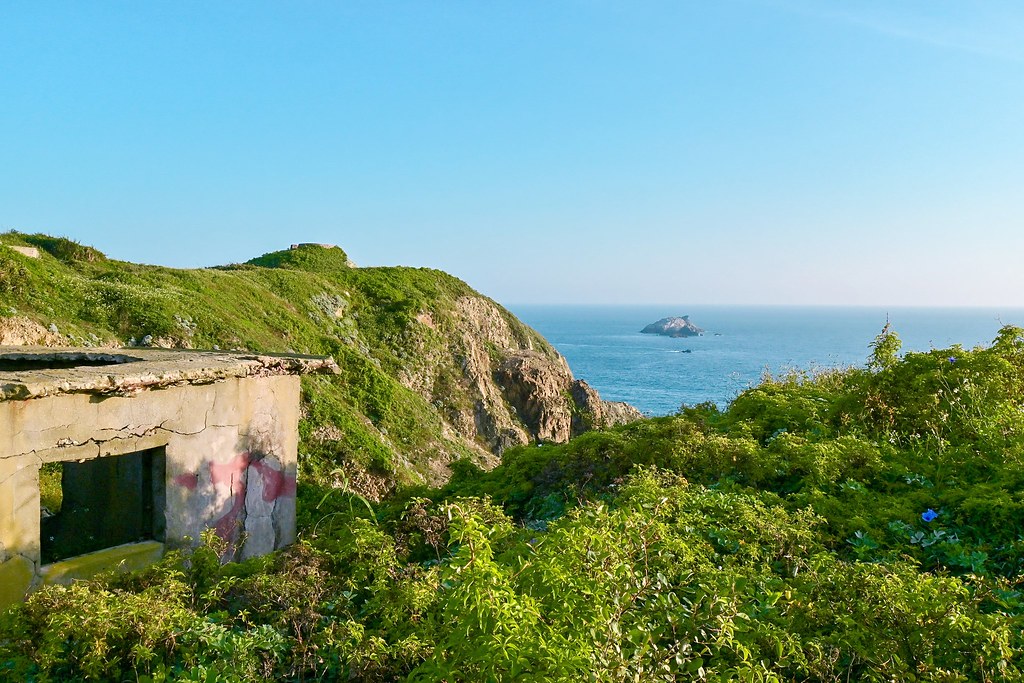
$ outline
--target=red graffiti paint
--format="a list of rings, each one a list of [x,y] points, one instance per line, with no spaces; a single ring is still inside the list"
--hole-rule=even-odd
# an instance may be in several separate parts
[[[220,538],[233,543],[237,539],[239,518],[244,508],[246,493],[246,484],[245,473],[251,457],[250,453],[246,452],[237,455],[227,463],[209,463],[211,481],[215,487],[227,487],[232,496],[232,504],[230,509],[219,519],[215,523],[213,527]]]
[[[191,491],[195,490],[198,484],[198,474],[194,473],[184,473],[174,478],[174,482],[178,485]]]
[[[239,518],[244,510],[247,491],[248,469],[251,467],[263,482],[262,495],[264,502],[273,502],[282,497],[294,497],[296,493],[296,477],[286,473],[261,458],[254,461],[252,454],[245,451],[225,463],[209,463],[211,481],[215,488],[227,488],[233,500],[230,509],[214,523],[213,527],[220,538],[233,543],[237,540]],[[197,477],[192,484],[193,489],[198,481]],[[176,481],[186,475],[181,475]],[[182,486],[189,486],[182,482]]]
[[[296,478],[270,465],[266,461],[261,460],[254,463],[253,466],[259,474],[263,481],[263,501],[272,502],[283,496],[294,497],[296,493]]]
[[[218,537],[225,541],[235,543],[239,530],[239,517],[241,512],[244,507],[245,497],[244,489],[235,495],[232,506],[226,514],[216,521],[213,527]]]
[[[225,485],[229,487],[233,487],[235,481],[242,481],[242,475],[248,466],[250,461],[251,456],[249,452],[245,452],[237,455],[226,463],[209,463],[209,467],[211,476],[211,480],[215,487],[221,485]]]

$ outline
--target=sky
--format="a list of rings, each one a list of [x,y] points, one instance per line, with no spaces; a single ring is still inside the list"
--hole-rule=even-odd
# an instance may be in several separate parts
[[[116,259],[193,268],[241,261],[303,241],[338,243],[359,265],[406,265],[444,269],[503,303],[648,303],[826,305],[1024,306],[1024,3],[957,0],[827,0],[374,2],[19,2],[0,4],[0,229],[63,235],[94,246]]]

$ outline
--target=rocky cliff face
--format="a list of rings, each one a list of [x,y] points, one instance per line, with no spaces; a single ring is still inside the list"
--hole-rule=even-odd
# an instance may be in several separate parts
[[[541,441],[562,443],[589,429],[609,427],[642,418],[641,413],[631,406],[606,402],[585,382],[575,379],[565,359],[542,338],[492,301],[478,294],[457,298],[449,323],[454,332],[445,353],[435,353],[422,371],[404,373],[404,383],[444,409],[442,413],[455,432],[473,444],[483,446],[490,454],[499,455],[509,447]],[[433,315],[422,313],[415,318],[420,322],[429,319],[433,330],[439,329]],[[452,374],[457,376],[455,382],[450,381]]]
[[[575,379],[562,356],[550,357],[535,351],[521,351],[509,355],[498,367],[495,375],[505,397],[534,440],[560,443],[591,429],[604,428],[626,423],[643,417],[639,411],[628,404],[604,402],[595,390],[584,381]]]

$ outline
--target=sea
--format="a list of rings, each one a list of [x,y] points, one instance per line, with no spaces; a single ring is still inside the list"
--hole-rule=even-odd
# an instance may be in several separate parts
[[[628,402],[650,416],[673,414],[682,406],[711,402],[724,409],[740,392],[759,383],[765,373],[779,374],[794,370],[811,371],[834,367],[864,366],[871,351],[870,345],[888,321],[903,342],[902,351],[926,351],[959,345],[967,349],[990,344],[1003,324],[1024,325],[1024,308],[915,308],[684,306],[619,306],[517,305],[508,309],[544,336],[566,357],[575,376],[588,382],[607,400]],[[643,327],[664,317],[689,315],[691,322],[707,331],[700,337],[674,338],[639,333]]]

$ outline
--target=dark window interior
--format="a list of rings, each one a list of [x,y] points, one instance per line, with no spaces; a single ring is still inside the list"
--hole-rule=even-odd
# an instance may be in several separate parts
[[[147,540],[163,541],[165,521],[165,454],[163,447],[117,456],[102,457],[83,462],[66,462],[44,467],[41,473],[41,489],[44,494],[41,513],[41,555],[44,564],[123,544]],[[47,486],[53,490],[59,470],[59,490],[46,495]]]

